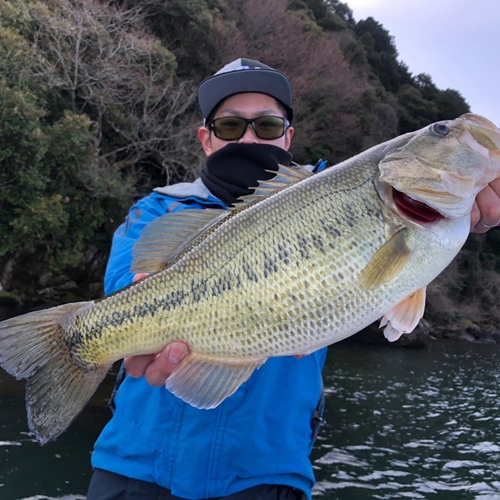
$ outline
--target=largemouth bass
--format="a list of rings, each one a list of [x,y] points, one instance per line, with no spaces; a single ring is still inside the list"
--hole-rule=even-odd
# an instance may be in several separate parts
[[[0,323],[0,365],[17,378],[27,379],[27,407],[29,426],[43,445],[63,432],[86,404],[114,361],[124,357],[158,352],[175,338],[189,344],[190,354],[166,381],[169,391],[197,408],[213,409],[237,390],[269,357],[308,354],[356,333],[382,316],[387,338],[394,339],[415,327],[424,312],[426,286],[451,262],[465,242],[470,228],[469,216],[476,194],[500,173],[500,129],[479,115],[467,114],[455,120],[441,122],[374,147],[357,156],[315,175],[301,168],[281,167],[275,178],[260,183],[254,193],[233,210],[186,210],[161,217],[146,227],[134,250],[133,272],[153,272],[151,276],[101,300],[66,305],[17,317]]]

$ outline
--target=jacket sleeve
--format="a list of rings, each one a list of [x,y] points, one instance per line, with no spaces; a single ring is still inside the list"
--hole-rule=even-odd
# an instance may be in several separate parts
[[[110,256],[108,261],[104,283],[105,294],[108,295],[131,284],[134,276],[130,271],[132,259],[132,249],[145,226],[158,217],[163,215],[169,211],[169,205],[174,201],[172,198],[163,196],[153,193],[153,194],[137,202],[130,210],[123,224],[118,228],[114,234]]]

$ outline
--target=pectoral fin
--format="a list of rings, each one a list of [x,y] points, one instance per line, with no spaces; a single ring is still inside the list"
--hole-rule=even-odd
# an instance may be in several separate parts
[[[220,358],[192,353],[183,360],[166,381],[166,388],[176,396],[193,406],[200,409],[211,409],[216,407],[235,392],[251,376],[255,369],[260,368],[267,358],[255,360],[234,360]]]
[[[412,332],[424,314],[425,307],[426,287],[423,287],[394,307],[383,317],[380,326],[381,327],[385,326],[384,335],[391,342],[399,339],[402,334]]]
[[[406,229],[402,229],[385,242],[385,244],[376,252],[360,275],[360,281],[367,289],[373,289],[394,278],[400,273],[410,258],[411,252],[406,243]]]

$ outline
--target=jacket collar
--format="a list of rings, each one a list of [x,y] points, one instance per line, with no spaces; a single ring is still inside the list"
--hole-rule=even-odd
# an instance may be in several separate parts
[[[196,197],[202,200],[209,201],[216,199],[205,185],[199,177],[193,182],[184,182],[158,188],[155,188],[154,191],[163,194],[177,198],[181,198]]]

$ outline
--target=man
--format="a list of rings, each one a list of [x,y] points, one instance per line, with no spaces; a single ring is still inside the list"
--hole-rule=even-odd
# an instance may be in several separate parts
[[[188,352],[188,346],[180,342],[172,342],[159,354],[129,358],[124,362],[128,373],[116,396],[116,411],[97,442],[92,461],[96,469],[88,494],[88,500],[131,498],[175,498],[198,499],[227,497],[233,500],[245,500],[253,497],[267,500],[308,497],[315,480],[308,458],[321,417],[322,382],[321,373],[325,360],[326,348],[298,360],[292,357],[272,358],[233,395],[213,410],[198,410],[176,398],[163,387],[167,377]],[[291,87],[284,75],[257,61],[237,59],[200,85],[198,97],[205,122],[197,133],[207,157],[207,164],[197,181],[159,189],[133,206],[126,221],[115,234],[105,282],[107,294],[126,286],[136,279],[130,272],[132,247],[145,226],[157,217],[184,209],[225,208],[242,195],[248,194],[257,181],[272,176],[265,170],[276,170],[278,163],[290,164],[291,156],[288,152],[294,131],[291,125],[293,114]],[[500,180],[496,180],[480,194],[472,218],[476,232],[483,232],[500,222]]]

